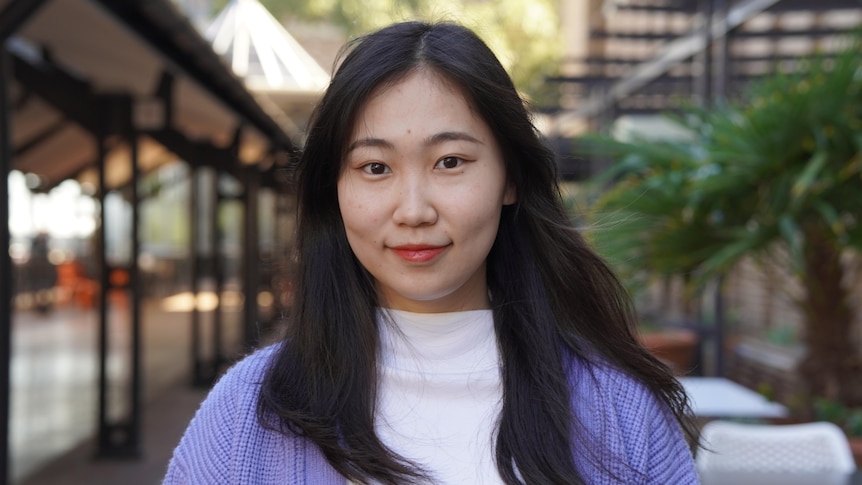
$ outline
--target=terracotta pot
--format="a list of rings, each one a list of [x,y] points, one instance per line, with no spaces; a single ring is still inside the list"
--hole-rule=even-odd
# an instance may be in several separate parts
[[[657,358],[669,366],[678,375],[686,373],[692,369],[697,341],[697,334],[691,331],[682,329],[668,329],[641,334],[639,338],[642,344]]]
[[[848,438],[850,445],[851,451],[856,462],[858,468],[862,468],[862,437],[850,437]]]

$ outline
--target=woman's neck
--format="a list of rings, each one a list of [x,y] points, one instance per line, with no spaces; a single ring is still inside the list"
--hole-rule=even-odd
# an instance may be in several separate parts
[[[421,371],[430,372],[460,373],[469,370],[473,371],[498,367],[498,355],[493,324],[493,315],[491,310],[475,310],[446,313],[416,313],[390,309],[380,309],[378,315],[380,329],[383,366],[402,368],[406,365],[417,366]]]

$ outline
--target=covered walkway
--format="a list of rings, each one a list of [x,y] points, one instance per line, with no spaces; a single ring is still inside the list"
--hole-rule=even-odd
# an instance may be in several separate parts
[[[92,437],[97,425],[96,407],[98,400],[96,346],[99,321],[94,310],[70,306],[61,307],[46,315],[33,312],[17,312],[13,328],[13,343],[11,405],[11,482],[29,485],[83,483],[92,484],[124,483],[128,485],[157,483],[163,474],[172,449],[208,389],[189,385],[190,361],[188,354],[190,336],[189,313],[185,311],[171,311],[163,304],[170,298],[143,301],[142,370],[146,380],[141,408],[142,427],[140,456],[132,460],[94,459],[98,445]],[[129,341],[128,324],[117,319],[114,338]],[[121,355],[116,361],[125,362],[128,356]]]
[[[290,249],[290,195],[284,170],[297,150],[294,140],[303,120],[279,104],[255,95],[170,0],[0,0],[0,179],[23,173],[30,192],[43,195],[73,179],[82,197],[93,201],[95,224],[90,234],[78,241],[61,241],[50,251],[81,267],[45,305],[35,304],[37,288],[22,284],[25,263],[12,257],[32,242],[0,223],[0,259],[0,412],[0,483],[118,483],[151,483],[163,474],[169,452],[205,392],[226,365],[260,343],[265,328],[280,312],[284,287],[274,287],[275,255]],[[0,221],[10,221],[10,194],[6,183],[0,184]],[[314,86],[305,86],[301,110],[313,101]],[[166,192],[175,198],[150,211]],[[74,259],[83,246],[89,259]]]
[[[178,384],[172,387],[144,407],[144,415],[148,422],[143,438],[142,447],[148,451],[135,461],[92,460],[93,441],[86,441],[40,470],[22,482],[22,485],[57,485],[80,484],[105,485],[121,483],[125,485],[156,485],[160,483],[172,451],[194,411],[205,395],[205,391]]]

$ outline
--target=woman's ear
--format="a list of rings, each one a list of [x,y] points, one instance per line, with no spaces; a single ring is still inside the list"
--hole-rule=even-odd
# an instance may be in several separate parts
[[[511,180],[507,180],[504,194],[503,199],[503,205],[510,205],[514,204],[517,200],[517,189],[515,185]]]

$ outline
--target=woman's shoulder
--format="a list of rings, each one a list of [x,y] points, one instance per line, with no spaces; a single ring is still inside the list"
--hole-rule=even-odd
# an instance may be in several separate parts
[[[281,454],[281,447],[276,445],[271,432],[260,427],[257,421],[257,407],[258,393],[270,361],[276,351],[276,347],[267,347],[247,355],[226,371],[210,391],[190,422],[179,444],[174,451],[164,483],[223,483],[236,481],[234,475],[241,467],[237,464],[256,460],[271,466]]]
[[[274,344],[258,349],[240,359],[225,372],[218,381],[213,389],[214,393],[217,389],[225,388],[233,389],[238,388],[244,389],[250,387],[259,387],[263,380],[267,370],[278,349],[281,344]]]
[[[251,414],[256,411],[257,395],[261,386],[270,363],[278,346],[270,346],[255,351],[241,358],[224,372],[211,388],[194,418],[209,416],[217,420],[229,417],[234,420],[238,415]]]

